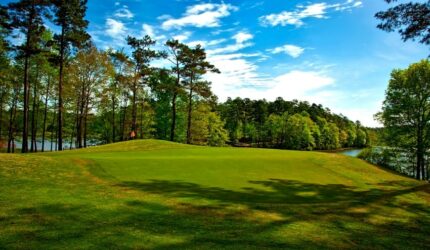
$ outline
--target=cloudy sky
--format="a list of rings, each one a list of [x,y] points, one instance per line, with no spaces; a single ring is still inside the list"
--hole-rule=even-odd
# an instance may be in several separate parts
[[[287,0],[237,0],[227,1],[205,0],[89,0],[87,18],[90,22],[89,31],[97,45],[102,48],[121,48],[126,46],[124,38],[128,35],[138,36],[149,35],[157,40],[160,49],[167,38],[174,38],[190,45],[201,44],[206,48],[209,60],[221,70],[222,74],[208,76],[214,92],[222,102],[228,97],[245,97],[272,100],[280,96],[288,100],[297,99],[322,104],[337,113],[341,113],[368,126],[379,126],[373,119],[373,115],[380,109],[391,70],[395,68],[403,68],[412,63],[426,57],[429,53],[428,48],[413,42],[403,43],[397,33],[386,33],[377,29],[374,14],[378,11],[386,9],[388,5],[382,0],[311,0],[307,1]],[[167,62],[156,62],[161,65]]]

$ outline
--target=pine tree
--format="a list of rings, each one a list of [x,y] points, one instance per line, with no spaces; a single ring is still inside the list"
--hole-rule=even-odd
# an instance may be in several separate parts
[[[194,49],[188,47],[184,47],[182,51],[185,64],[183,73],[188,90],[188,108],[187,137],[187,144],[191,144],[191,133],[192,113],[193,99],[195,94],[199,97],[207,98],[211,96],[212,94],[210,90],[210,82],[200,80],[202,76],[208,72],[217,73],[221,72],[213,65],[209,63],[206,59],[206,53],[204,49],[198,44]]]
[[[150,36],[146,35],[142,39],[138,39],[134,37],[127,37],[127,43],[133,48],[132,56],[134,63],[135,68],[134,73],[134,77],[132,87],[132,116],[131,133],[137,134],[137,99],[139,90],[143,85],[147,85],[149,83],[147,81],[153,70],[150,65],[150,62],[155,59],[160,58],[165,55],[150,48],[156,43]]]
[[[385,31],[392,32],[397,30],[401,34],[403,41],[419,39],[419,42],[426,45],[430,45],[430,1],[424,1],[401,3],[384,11],[376,13],[375,17],[382,21],[377,27]],[[385,0],[385,2],[390,3],[397,2],[397,0]]]
[[[172,114],[170,136],[170,141],[175,141],[175,136],[176,122],[177,116],[176,103],[179,92],[183,89],[181,85],[181,76],[184,69],[184,65],[183,49],[187,46],[176,40],[168,40],[165,45],[168,47],[169,51],[170,57],[166,58],[173,64],[171,71],[175,78],[175,85],[172,91],[172,97],[171,104]]]
[[[87,7],[87,0],[52,0],[55,17],[53,22],[61,28],[61,32],[55,35],[55,40],[57,41],[59,49],[59,54],[57,61],[59,68],[58,95],[58,150],[62,151],[63,147],[63,88],[64,64],[69,50],[71,46],[80,48],[86,45],[90,37],[86,31],[89,22],[84,19]]]
[[[22,152],[24,153],[28,152],[28,145],[29,99],[29,91],[30,87],[29,76],[29,66],[31,57],[41,52],[38,46],[41,36],[45,28],[43,24],[43,17],[48,15],[48,10],[49,2],[42,0],[22,0],[15,3],[10,3],[8,6],[10,16],[12,20],[11,26],[15,29],[17,29],[25,35],[25,42],[21,45],[17,46],[18,56],[18,60],[22,58],[24,63],[23,76],[24,87],[23,90],[24,101],[23,108],[23,121],[22,144]]]

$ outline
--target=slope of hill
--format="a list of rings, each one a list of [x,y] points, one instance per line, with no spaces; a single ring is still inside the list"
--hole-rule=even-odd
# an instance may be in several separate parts
[[[417,249],[427,247],[430,243],[430,185],[407,178],[376,167],[354,158],[335,154],[309,152],[235,148],[214,148],[191,146],[155,140],[127,142],[68,152],[21,155],[0,154],[0,248],[38,248],[42,249],[59,248],[157,248],[228,248],[232,249],[243,248],[255,249],[270,248],[376,248]]]

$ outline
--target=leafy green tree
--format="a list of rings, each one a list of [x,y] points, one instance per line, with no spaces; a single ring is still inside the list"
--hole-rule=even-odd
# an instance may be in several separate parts
[[[340,147],[339,140],[339,130],[335,123],[326,122],[328,121],[326,119],[319,117],[317,122],[319,126],[319,129],[321,133],[320,145],[318,146],[322,149],[329,150],[335,149]]]
[[[175,77],[170,74],[167,69],[161,69],[154,72],[151,76],[149,83],[151,90],[152,97],[151,102],[154,112],[156,127],[155,131],[156,137],[165,140],[170,140],[171,118],[170,113],[171,109],[170,105],[172,100],[173,90],[175,87],[176,81]]]
[[[79,51],[71,64],[69,71],[75,98],[76,114],[76,139],[78,148],[86,147],[87,128],[89,112],[100,103],[101,90],[106,89],[109,81],[112,77],[113,73],[113,67],[107,53],[99,51],[93,46],[89,47],[89,48]]]
[[[316,146],[315,141],[312,135],[312,130],[316,127],[314,123],[308,116],[304,116],[300,114],[294,114],[288,118],[286,126],[286,140],[285,144],[286,148],[300,150],[312,150]]]
[[[267,131],[268,139],[271,143],[275,143],[273,144],[279,145],[282,134],[284,129],[285,123],[280,115],[274,114],[270,114],[265,123],[265,127]]]
[[[221,120],[220,116],[215,112],[211,112],[207,114],[208,118],[208,136],[207,141],[209,146],[223,146],[229,141],[228,134],[228,133],[224,128],[225,123]]]
[[[111,105],[111,141],[114,142],[116,141],[116,129],[117,131],[116,122],[116,116],[117,108],[119,101],[119,96],[120,98],[122,88],[126,85],[127,76],[126,75],[127,68],[131,67],[131,63],[128,57],[123,51],[113,51],[109,50],[108,53],[110,57],[113,66],[114,72],[114,76],[109,85],[105,93],[108,97],[110,99]]]
[[[382,112],[379,116],[384,125],[388,134],[388,144],[395,147],[404,148],[414,153],[416,160],[416,178],[421,179],[425,178],[426,174],[425,156],[430,146],[430,63],[427,59],[411,65],[407,69],[401,70],[399,69],[392,72],[383,106]]]
[[[199,101],[194,104],[195,106],[194,110],[195,114],[192,118],[193,120],[193,125],[191,128],[192,132],[191,143],[193,144],[215,146],[224,146],[228,140],[228,134],[224,127],[224,123],[216,112],[211,111],[211,107],[208,103],[203,101]]]
[[[347,147],[354,147],[355,145],[357,135],[356,130],[356,128],[354,124],[352,123],[348,123],[347,130],[348,137],[347,142]]]
[[[355,144],[356,147],[364,147],[366,146],[368,142],[367,138],[367,134],[365,130],[361,128],[357,128]]]
[[[257,131],[256,126],[252,123],[246,123],[243,127],[243,136],[247,143],[248,142],[252,142],[250,143],[256,142],[257,136]]]

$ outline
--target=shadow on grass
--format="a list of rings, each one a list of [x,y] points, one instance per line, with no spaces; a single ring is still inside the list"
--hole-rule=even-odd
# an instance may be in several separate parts
[[[148,248],[157,249],[188,248],[229,248],[234,249],[293,248],[297,249],[346,248],[377,249],[381,248],[404,249],[424,249],[430,245],[430,210],[429,203],[420,203],[408,194],[419,192],[429,193],[430,185],[412,186],[402,182],[389,182],[381,183],[379,188],[360,190],[343,185],[324,185],[277,179],[250,182],[270,189],[249,188],[238,191],[212,187],[206,187],[193,183],[176,181],[154,180],[145,183],[135,182],[122,182],[119,186],[141,191],[143,198],[124,200],[107,200],[105,205],[96,206],[85,204],[42,204],[13,211],[6,216],[0,217],[0,225],[10,225],[14,230],[3,230],[0,239],[0,248],[25,248],[29,243],[34,248]],[[175,202],[164,204],[145,201],[144,197],[147,193],[160,195],[167,198],[172,198]]]

